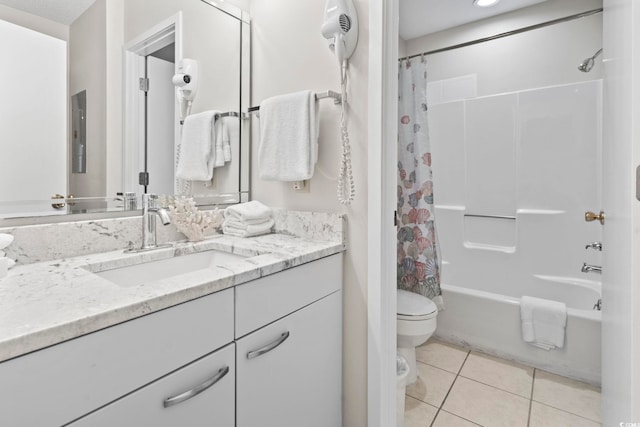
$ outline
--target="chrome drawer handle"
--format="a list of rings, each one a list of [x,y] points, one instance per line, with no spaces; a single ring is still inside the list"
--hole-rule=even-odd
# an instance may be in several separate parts
[[[203,392],[214,385],[226,375],[227,375],[230,369],[227,365],[226,367],[222,368],[212,377],[208,379],[199,385],[187,391],[173,397],[168,398],[164,400],[163,404],[165,408],[179,404],[194,397],[199,394]]]
[[[275,341],[261,348],[247,353],[247,359],[253,359],[258,357],[274,349],[280,345],[289,337],[290,333],[288,331],[283,333],[282,333],[280,337]]]

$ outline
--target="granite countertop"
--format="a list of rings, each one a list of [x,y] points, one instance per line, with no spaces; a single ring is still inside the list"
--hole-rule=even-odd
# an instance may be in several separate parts
[[[332,240],[325,241],[281,234],[269,234],[246,239],[218,234],[198,243],[178,242],[170,247],[137,253],[125,253],[121,250],[35,263],[12,268],[7,277],[0,280],[0,362],[71,339],[261,277],[341,252],[345,249],[344,243]],[[101,271],[213,249],[248,257],[240,260],[222,261],[215,268],[199,270],[148,283],[131,286],[120,286],[93,273]]]

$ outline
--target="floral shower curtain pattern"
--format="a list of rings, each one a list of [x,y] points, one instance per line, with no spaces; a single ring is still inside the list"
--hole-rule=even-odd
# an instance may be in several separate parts
[[[398,161],[398,255],[397,282],[398,288],[421,294],[433,300],[440,310],[443,306],[440,285],[440,267],[437,237],[435,226],[430,144],[427,119],[426,64],[420,57],[409,60],[401,61],[399,73],[399,122]]]

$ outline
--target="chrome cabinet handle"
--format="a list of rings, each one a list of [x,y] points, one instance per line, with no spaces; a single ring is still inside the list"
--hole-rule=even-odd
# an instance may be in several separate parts
[[[263,347],[253,351],[248,352],[246,356],[248,359],[253,359],[258,357],[274,349],[280,345],[289,337],[290,333],[288,331],[281,334],[279,338],[273,342]]]
[[[194,397],[199,394],[203,392],[214,385],[226,375],[227,375],[230,369],[227,365],[226,367],[222,368],[212,377],[195,387],[187,391],[173,397],[168,398],[164,400],[163,404],[165,408],[167,408],[181,403]]]

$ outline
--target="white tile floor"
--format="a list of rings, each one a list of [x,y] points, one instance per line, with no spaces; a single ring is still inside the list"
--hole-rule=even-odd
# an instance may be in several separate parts
[[[492,427],[496,426],[515,427],[590,427],[601,426],[601,397],[599,388],[537,369],[461,348],[450,344],[431,339],[424,345],[416,349],[419,377],[416,383],[408,387],[405,405],[405,427],[470,427],[475,426]]]

